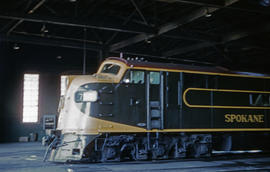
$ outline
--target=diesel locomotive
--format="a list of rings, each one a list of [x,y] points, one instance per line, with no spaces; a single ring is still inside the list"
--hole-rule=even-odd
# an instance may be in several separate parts
[[[71,77],[67,92],[61,103],[57,129],[55,133],[56,137],[49,147],[46,157],[49,161],[61,162],[72,161],[102,162],[111,161],[161,159],[210,156],[213,150],[227,151],[232,150],[269,150],[270,132],[270,76],[260,74],[240,72],[234,72],[221,68],[192,66],[168,63],[158,63],[112,57],[105,60],[101,65],[96,74]]]

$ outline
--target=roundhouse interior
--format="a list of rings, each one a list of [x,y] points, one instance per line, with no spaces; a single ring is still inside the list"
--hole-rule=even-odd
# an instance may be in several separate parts
[[[131,0],[20,0],[0,1],[0,88],[2,92],[0,98],[0,143],[7,143],[23,141],[36,141],[41,142],[46,133],[44,129],[44,119],[48,116],[54,116],[57,123],[59,101],[61,96],[61,76],[72,75],[92,74],[97,71],[102,61],[109,57],[122,57],[136,60],[142,58],[146,61],[164,63],[189,65],[196,68],[196,66],[211,67],[225,71],[239,71],[248,73],[252,75],[270,74],[270,2],[265,0]],[[36,104],[36,120],[28,122],[23,116],[26,103],[24,98],[25,84],[25,74],[38,74],[38,92],[29,96],[37,95]]]

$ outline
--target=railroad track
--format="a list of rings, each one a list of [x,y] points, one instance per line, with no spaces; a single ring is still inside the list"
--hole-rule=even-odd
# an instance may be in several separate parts
[[[99,163],[81,164],[74,164],[69,168],[75,172],[97,171],[120,171],[137,172],[141,171],[145,172],[150,171],[160,172],[167,171],[270,171],[270,153],[258,152],[254,153],[244,152],[240,153],[230,152],[224,153],[214,153],[212,157],[204,158],[194,158],[171,160],[163,160],[141,161],[136,161],[114,162]]]

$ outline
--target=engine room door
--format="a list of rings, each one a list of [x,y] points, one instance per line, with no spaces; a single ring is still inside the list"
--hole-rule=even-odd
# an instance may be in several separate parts
[[[158,129],[164,129],[164,72],[151,71],[147,71],[146,74],[146,83],[145,81],[146,87],[146,97],[147,125],[147,130]]]
[[[118,85],[117,89],[118,94],[117,98],[119,98],[114,102],[118,102],[118,106],[116,106],[115,110],[115,114],[118,114],[119,116],[117,119],[118,122],[121,122],[130,125],[146,128],[146,119],[145,86],[146,86],[145,81],[145,71],[141,70],[128,70],[123,78],[121,83]]]

